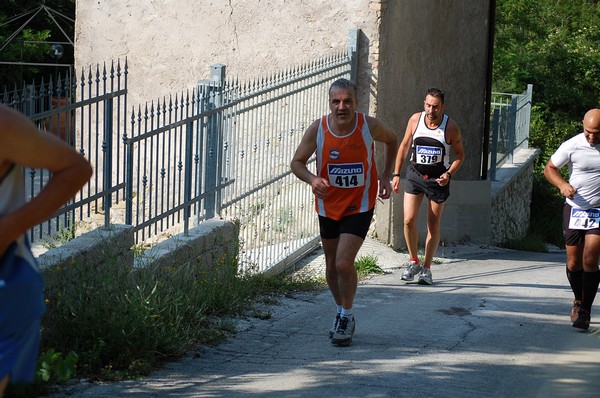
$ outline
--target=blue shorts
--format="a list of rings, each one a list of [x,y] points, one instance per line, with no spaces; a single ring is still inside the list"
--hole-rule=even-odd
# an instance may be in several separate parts
[[[11,383],[25,383],[33,381],[39,354],[41,317],[44,313],[45,307],[43,292],[43,279],[32,256],[27,259],[22,254],[31,255],[25,239],[18,242],[13,243],[0,258],[0,380],[8,374]]]
[[[6,337],[4,336],[0,337],[0,380],[9,375],[10,383],[30,383],[34,381],[37,361],[39,354],[41,321],[37,320],[28,325],[25,329]]]

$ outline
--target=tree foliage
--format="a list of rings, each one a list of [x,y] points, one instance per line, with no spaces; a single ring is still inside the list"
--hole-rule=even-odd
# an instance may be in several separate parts
[[[532,201],[532,231],[545,235],[547,241],[554,243],[562,242],[560,223],[555,219],[549,219],[548,215],[560,216],[560,209],[563,199],[543,177],[543,167],[551,155],[564,140],[581,131],[581,121],[586,111],[600,106],[600,23],[600,2],[596,0],[497,0],[493,76],[493,90],[504,92],[522,92],[527,84],[533,84],[533,105],[530,133],[530,146],[538,148],[542,151],[536,163]]]
[[[46,6],[53,10],[52,17],[44,10],[36,14],[30,12],[37,10],[47,2],[43,0],[2,0],[0,14],[0,61],[5,62],[34,63],[57,63],[72,64],[74,57],[73,47],[69,45],[63,45],[64,55],[58,60],[52,57],[51,45],[55,43],[63,43],[68,42],[67,36],[72,42],[74,37],[74,24],[68,19],[75,20],[75,0],[54,0]],[[0,87],[15,84],[19,85],[24,81],[51,74],[57,69],[36,65],[26,65],[0,64]],[[13,37],[14,32],[19,33]]]
[[[499,89],[520,92],[527,83],[534,84],[534,99],[536,103],[544,103],[551,112],[559,113],[561,117],[575,116],[580,118],[587,109],[598,106],[600,94],[600,5],[595,0],[498,0],[497,7],[496,34],[494,64],[494,86]]]

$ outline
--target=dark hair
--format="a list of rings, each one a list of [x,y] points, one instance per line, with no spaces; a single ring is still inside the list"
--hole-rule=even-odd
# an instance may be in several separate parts
[[[353,82],[349,80],[344,78],[341,78],[336,80],[331,84],[329,91],[331,92],[334,89],[348,89],[352,90],[356,98],[357,94],[357,87]]]
[[[444,104],[445,96],[445,94],[441,89],[437,88],[428,88],[426,92],[426,96],[429,95],[439,98],[442,104]]]

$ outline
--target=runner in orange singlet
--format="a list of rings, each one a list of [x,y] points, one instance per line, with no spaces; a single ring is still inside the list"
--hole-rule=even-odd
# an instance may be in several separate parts
[[[291,162],[291,170],[300,179],[310,185],[316,198],[316,207],[319,218],[320,234],[326,262],[326,279],[338,309],[330,335],[332,343],[341,346],[350,345],[356,325],[352,311],[358,280],[354,261],[369,229],[378,192],[381,199],[389,199],[391,192],[390,178],[398,145],[397,137],[381,120],[356,112],[358,103],[356,86],[347,79],[339,79],[332,84],[329,91],[330,114],[313,122],[306,131]],[[375,162],[375,140],[384,143],[384,170],[379,176]],[[317,160],[316,174],[307,169],[307,162],[315,152]]]

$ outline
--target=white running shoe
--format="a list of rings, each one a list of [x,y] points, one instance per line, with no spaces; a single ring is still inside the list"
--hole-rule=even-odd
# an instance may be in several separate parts
[[[401,277],[402,280],[406,281],[410,281],[414,280],[415,275],[419,274],[422,268],[420,264],[418,264],[414,261],[410,261],[407,268],[406,269],[403,273]]]
[[[424,266],[418,276],[418,284],[427,285],[432,285],[433,281],[432,280],[432,276],[431,272],[429,268],[424,268]]]

